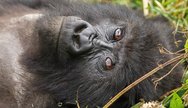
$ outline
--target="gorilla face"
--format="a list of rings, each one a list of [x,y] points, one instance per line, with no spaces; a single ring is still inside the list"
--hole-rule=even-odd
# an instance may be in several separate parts
[[[159,53],[158,43],[162,43],[158,35],[156,35],[155,26],[148,22],[147,24],[134,22],[128,22],[117,19],[115,20],[105,19],[101,20],[98,24],[93,25],[88,22],[76,17],[71,17],[74,19],[69,18],[63,24],[60,35],[59,44],[59,53],[65,52],[63,43],[66,43],[67,50],[69,54],[70,58],[66,63],[64,71],[60,70],[58,74],[49,79],[61,79],[61,81],[56,81],[52,80],[53,83],[58,83],[58,88],[50,88],[50,91],[58,97],[58,99],[66,103],[70,103],[74,104],[76,99],[82,107],[87,106],[91,107],[98,106],[103,106],[107,102],[120,91],[128,85],[143,75],[150,70],[157,66],[159,59],[163,58],[165,59],[163,55]],[[132,104],[133,104],[141,98],[148,100],[155,99],[159,96],[163,94],[165,90],[161,89],[159,86],[156,90],[151,80],[151,77],[134,88],[129,92],[123,96],[123,102],[118,103],[121,107],[125,106],[127,107]],[[60,56],[59,59],[64,58]],[[117,107],[115,103],[114,107]]]
[[[77,99],[81,107],[88,106],[92,107],[97,106],[102,106],[116,94],[125,87],[140,76],[145,73],[139,73],[143,71],[147,72],[147,68],[141,70],[140,58],[136,56],[142,56],[143,50],[141,54],[139,51],[140,49],[135,50],[138,45],[139,47],[143,48],[148,45],[141,41],[145,39],[139,38],[142,40],[135,40],[135,47],[134,45],[133,38],[136,39],[137,35],[134,34],[134,30],[142,28],[134,28],[128,27],[128,23],[118,20],[113,20],[106,19],[102,20],[97,24],[93,25],[88,22],[83,20],[80,18],[72,16],[62,17],[60,30],[59,31],[58,46],[57,50],[59,63],[55,68],[56,74],[49,75],[47,79],[43,78],[42,86],[41,88],[46,90],[55,95],[58,101],[62,101],[66,104],[68,103],[74,104]],[[143,38],[147,38],[144,33],[136,33],[143,36]],[[129,95],[134,97],[135,94]],[[148,52],[151,49],[147,49]],[[126,98],[129,99],[128,95]],[[140,41],[142,43],[137,43]],[[65,56],[68,55],[69,57]],[[52,86],[55,85],[55,87]]]
[[[55,35],[54,34],[58,35],[57,42],[57,55],[58,63],[53,63],[54,67],[53,69],[44,69],[49,71],[53,70],[57,74],[51,74],[47,76],[42,76],[40,86],[42,90],[48,91],[58,97],[57,101],[62,101],[66,103],[70,103],[75,104],[76,97],[78,97],[78,102],[83,106],[87,106],[87,105],[91,107],[96,106],[101,106],[121,90],[127,85],[125,75],[124,64],[125,60],[124,55],[124,49],[127,32],[127,27],[125,22],[117,20],[111,21],[107,19],[102,20],[97,24],[93,25],[86,21],[80,18],[72,16],[66,17],[60,17],[54,19],[50,21],[44,21],[49,23],[53,21],[54,22],[58,22],[56,28],[58,30],[50,30],[50,32],[58,32],[56,33],[46,33]],[[40,27],[42,27],[41,31],[44,31],[44,24]],[[43,35],[46,36],[46,34],[42,34],[39,29],[39,35]],[[47,29],[52,28],[47,25]],[[51,87],[54,85],[55,87]]]
[[[40,53],[36,56],[28,56],[27,51],[22,58],[22,64],[27,67],[28,72],[36,75],[37,81],[32,81],[34,87],[36,85],[38,92],[50,94],[56,102],[62,102],[66,105],[75,105],[77,100],[81,107],[89,107],[102,106],[106,103],[121,90],[153,68],[156,67],[161,59],[165,60],[170,58],[170,56],[165,56],[160,53],[158,48],[158,44],[168,47],[171,46],[172,39],[166,41],[162,40],[160,36],[168,36],[170,32],[170,29],[166,29],[165,33],[158,32],[164,27],[155,23],[139,18],[136,20],[130,19],[125,17],[125,19],[119,18],[112,19],[108,18],[102,18],[96,22],[88,21],[86,19],[73,16],[47,16],[47,19],[45,16],[40,18],[38,22],[35,26],[34,35],[38,34],[40,50],[35,52]],[[138,102],[140,98],[144,98],[146,100],[151,100],[156,99],[164,93],[179,84],[178,79],[172,79],[177,83],[173,85],[166,85],[166,83],[160,83],[158,88],[156,90],[151,78],[160,77],[162,74],[158,74],[153,77],[147,79],[122,96],[114,105],[115,108],[119,105],[118,107],[128,107]],[[169,79],[163,80],[168,81]]]

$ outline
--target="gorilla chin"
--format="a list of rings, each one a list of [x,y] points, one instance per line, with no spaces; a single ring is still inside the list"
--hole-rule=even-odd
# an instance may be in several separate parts
[[[181,48],[175,45],[173,35],[173,28],[162,18],[155,18],[147,19],[138,13],[123,6],[106,4],[89,4],[82,2],[71,2],[68,0],[18,0],[4,0],[0,2],[1,9],[0,10],[0,65],[0,108],[72,108],[76,107],[78,103],[81,108],[90,107],[88,108],[102,107],[114,96],[124,88],[134,81],[162,63],[174,57],[174,55],[164,54],[160,53],[159,49],[159,45],[164,47],[170,51],[177,51]],[[168,91],[173,89],[181,85],[181,77],[183,73],[183,67],[179,66],[167,77],[160,81],[157,87],[153,84],[153,79],[161,77],[174,66],[167,66],[156,74],[142,82],[125,94],[110,107],[115,108],[125,108],[130,107],[142,99],[147,101],[156,100],[162,95]]]

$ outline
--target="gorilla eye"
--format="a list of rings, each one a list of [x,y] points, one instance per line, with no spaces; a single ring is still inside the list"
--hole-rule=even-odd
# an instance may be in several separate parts
[[[109,57],[107,57],[105,61],[105,66],[107,70],[111,70],[112,69],[114,65],[112,59]]]
[[[120,40],[121,40],[123,36],[122,35],[122,31],[119,27],[118,29],[116,29],[113,36],[113,40],[119,41]]]

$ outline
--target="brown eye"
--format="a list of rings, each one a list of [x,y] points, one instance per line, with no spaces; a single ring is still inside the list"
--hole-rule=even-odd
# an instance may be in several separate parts
[[[114,40],[118,41],[122,39],[122,30],[119,28],[115,30],[113,38]]]
[[[113,63],[111,58],[107,57],[105,61],[105,66],[107,70],[111,70],[113,67]]]

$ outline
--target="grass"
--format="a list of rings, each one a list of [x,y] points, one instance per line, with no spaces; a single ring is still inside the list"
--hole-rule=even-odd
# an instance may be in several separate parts
[[[186,38],[188,35],[188,0],[150,0],[149,5],[150,6],[146,9],[149,10],[148,16],[152,16],[161,15],[168,19],[175,27],[176,28],[176,32],[180,32],[185,34]]]

